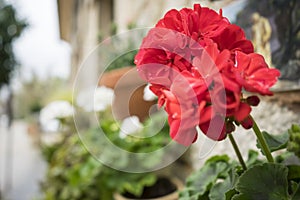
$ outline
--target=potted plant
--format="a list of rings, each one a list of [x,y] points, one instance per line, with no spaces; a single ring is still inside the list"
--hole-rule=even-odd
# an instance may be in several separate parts
[[[187,178],[185,187],[180,193],[180,200],[195,199],[281,199],[288,199],[295,200],[300,198],[299,182],[300,174],[299,175],[300,163],[299,154],[300,150],[299,145],[300,129],[299,125],[294,124],[288,131],[278,135],[271,135],[264,131],[263,134],[272,152],[277,152],[273,163],[266,162],[259,156],[259,152],[252,150],[249,151],[247,160],[245,164],[247,168],[245,171],[235,160],[233,160],[226,155],[215,156],[207,160],[203,167],[193,173]],[[257,146],[262,152],[262,148],[257,140]]]
[[[106,168],[107,177],[105,184],[115,192],[113,197],[117,200],[130,199],[178,199],[178,189],[182,188],[182,183],[177,177],[173,176],[170,177],[168,173],[158,171],[152,171],[150,169],[162,161],[166,155],[162,154],[156,154],[153,156],[149,155],[146,160],[137,160],[134,162],[144,162],[144,165],[151,171],[142,173],[130,173],[109,168]],[[110,119],[106,116],[101,124],[101,128],[103,131],[113,144],[129,152],[138,153],[146,153],[153,152],[162,148],[170,142],[168,135],[169,128],[167,124],[162,125],[162,122],[166,121],[164,113],[159,112],[151,115],[151,119],[146,119],[143,124],[138,125],[138,118],[134,116],[125,119],[122,124],[116,125],[117,121]],[[122,158],[119,158],[118,152],[111,152],[111,157],[113,158],[122,159],[122,165],[131,165],[133,161],[132,158],[122,155]],[[153,136],[159,126],[161,129]]]
[[[176,178],[170,179],[156,174],[152,172],[146,173],[128,173],[113,169],[104,165],[92,157],[90,153],[84,149],[78,136],[75,134],[64,140],[64,144],[56,144],[51,146],[45,147],[45,155],[49,163],[49,167],[46,179],[42,186],[44,193],[45,199],[80,199],[84,198],[91,199],[113,199],[113,194],[115,199],[145,199],[147,196],[152,199],[153,197],[162,196],[173,197],[178,197],[178,189],[182,187],[182,183]],[[127,149],[138,149],[142,150],[141,143],[123,142],[115,137],[120,133],[109,131],[110,137],[117,143],[121,142],[123,145],[127,145]],[[157,147],[165,143],[167,138],[162,137],[147,141],[146,149],[150,150],[152,145]],[[94,139],[98,137],[99,129],[90,129],[87,134],[95,144],[100,145],[99,141]],[[162,157],[150,158],[150,162],[160,162]],[[102,125],[103,128],[108,128],[105,126],[111,126],[112,122],[107,122]],[[118,156],[115,153],[108,156]],[[160,193],[157,193],[157,186],[159,189]],[[126,158],[122,158],[126,163]],[[163,132],[159,135],[166,134]]]
[[[188,178],[186,185],[180,196],[181,200],[200,199],[224,199],[243,200],[262,199],[266,200],[283,199],[299,199],[300,184],[299,173],[300,167],[299,158],[295,156],[293,152],[299,153],[299,126],[295,125],[289,130],[289,134],[274,135],[261,131],[251,114],[251,106],[258,106],[260,100],[258,95],[272,95],[270,89],[276,82],[281,73],[276,68],[269,68],[262,55],[255,53],[251,41],[247,40],[243,31],[240,27],[230,23],[228,19],[222,15],[222,9],[219,13],[195,3],[194,9],[186,8],[179,10],[172,9],[152,28],[144,39],[140,49],[135,59],[140,76],[150,84],[150,89],[157,95],[159,106],[163,106],[168,114],[168,120],[172,139],[185,146],[189,146],[197,140],[197,135],[202,133],[212,140],[219,141],[229,139],[237,156],[239,163],[234,162],[227,156],[218,156],[208,159],[203,167]],[[246,129],[252,129],[257,138],[257,146],[265,158],[258,159],[258,153],[250,150],[248,162],[244,161],[233,135],[236,126],[241,126]],[[287,145],[290,152],[278,152],[279,156],[274,159],[272,152],[286,148]]]
[[[142,153],[151,152],[161,148],[171,141],[167,134],[169,130],[167,124],[161,125],[165,120],[165,116],[161,113],[156,113],[146,120],[141,124],[136,116],[130,117],[140,124],[135,128],[128,123],[129,118],[122,121],[116,121],[111,114],[110,103],[105,103],[103,99],[99,102],[104,105],[96,107],[101,120],[99,127],[91,127],[82,134],[79,139],[78,134],[72,134],[65,138],[59,143],[49,146],[44,146],[44,152],[49,165],[46,180],[42,185],[45,199],[96,199],[120,199],[129,198],[140,199],[151,198],[162,196],[173,197],[178,197],[178,190],[183,184],[175,177],[170,178],[164,173],[159,174],[151,171],[142,173],[132,173],[118,170],[106,165],[107,164],[103,159],[110,161],[114,159],[118,160],[120,165],[124,166],[131,165],[132,161],[129,157],[121,155],[117,152],[111,151],[108,143],[103,142],[106,136],[111,143],[129,152]],[[157,156],[148,156],[146,165],[150,168],[161,162],[164,156],[163,153]],[[90,152],[87,146],[96,147],[101,152],[108,150],[99,161],[95,152]],[[106,95],[113,98],[108,92],[110,89],[101,87],[100,90],[105,89]],[[98,93],[99,97],[104,98],[102,93]],[[87,148],[83,148],[82,142]],[[126,132],[126,127],[130,129]],[[156,127],[161,127],[160,131]],[[157,132],[158,131],[157,135],[152,135]],[[111,103],[111,100],[106,101]]]

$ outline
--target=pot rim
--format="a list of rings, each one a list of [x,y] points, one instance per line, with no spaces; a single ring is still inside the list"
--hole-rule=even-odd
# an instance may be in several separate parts
[[[154,198],[144,199],[137,199],[127,198],[123,196],[119,193],[118,192],[114,193],[114,198],[117,200],[173,200],[178,199],[178,191],[183,188],[183,184],[182,181],[177,178],[171,177],[173,178],[169,178],[174,185],[175,183],[176,188],[177,189],[173,192],[166,195]]]

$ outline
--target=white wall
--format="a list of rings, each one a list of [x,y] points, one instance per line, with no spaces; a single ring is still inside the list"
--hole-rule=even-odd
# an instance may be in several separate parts
[[[173,9],[180,9],[186,7],[192,7],[194,3],[199,3],[203,6],[207,6],[213,9],[218,11],[219,9],[224,7],[231,3],[238,3],[236,2],[247,1],[245,0],[227,0],[217,1],[213,3],[207,0],[114,0],[114,18],[118,28],[118,33],[127,30],[128,23],[133,22],[137,23],[137,27],[153,27],[156,23],[168,10]]]

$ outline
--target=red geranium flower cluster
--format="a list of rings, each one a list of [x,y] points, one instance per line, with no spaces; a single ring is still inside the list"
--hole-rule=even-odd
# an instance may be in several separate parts
[[[173,139],[184,145],[189,145],[197,139],[197,126],[210,138],[214,140],[222,140],[235,129],[235,124],[248,128],[252,128],[252,121],[250,116],[251,106],[256,106],[259,102],[258,96],[243,97],[242,90],[263,95],[271,95],[269,88],[274,85],[280,74],[277,69],[270,69],[262,56],[253,52],[253,45],[245,36],[243,30],[239,27],[230,23],[222,14],[196,4],[193,9],[185,8],[181,10],[170,10],[145,37],[135,60],[140,76],[152,85],[150,89],[158,96],[159,107],[164,105],[168,115],[168,121],[170,125],[170,134]]]

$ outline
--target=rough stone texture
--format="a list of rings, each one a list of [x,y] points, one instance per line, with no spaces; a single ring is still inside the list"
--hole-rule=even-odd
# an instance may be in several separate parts
[[[261,130],[276,134],[286,131],[290,127],[292,123],[300,123],[300,113],[298,109],[293,109],[293,106],[289,105],[279,104],[275,102],[266,101],[262,101],[257,107],[253,108],[252,115],[256,121]],[[216,142],[208,140],[201,132],[199,138],[196,144],[192,145],[191,149],[192,153],[192,164],[194,169],[198,169],[210,156],[216,155],[227,154],[232,158],[236,159],[234,151],[229,140],[229,139],[220,142]],[[256,138],[254,133],[252,129],[248,130],[243,129],[242,127],[238,127],[233,135],[235,138],[241,150],[244,159],[247,159],[248,151],[250,149],[256,149]],[[298,107],[300,105],[294,105]]]

